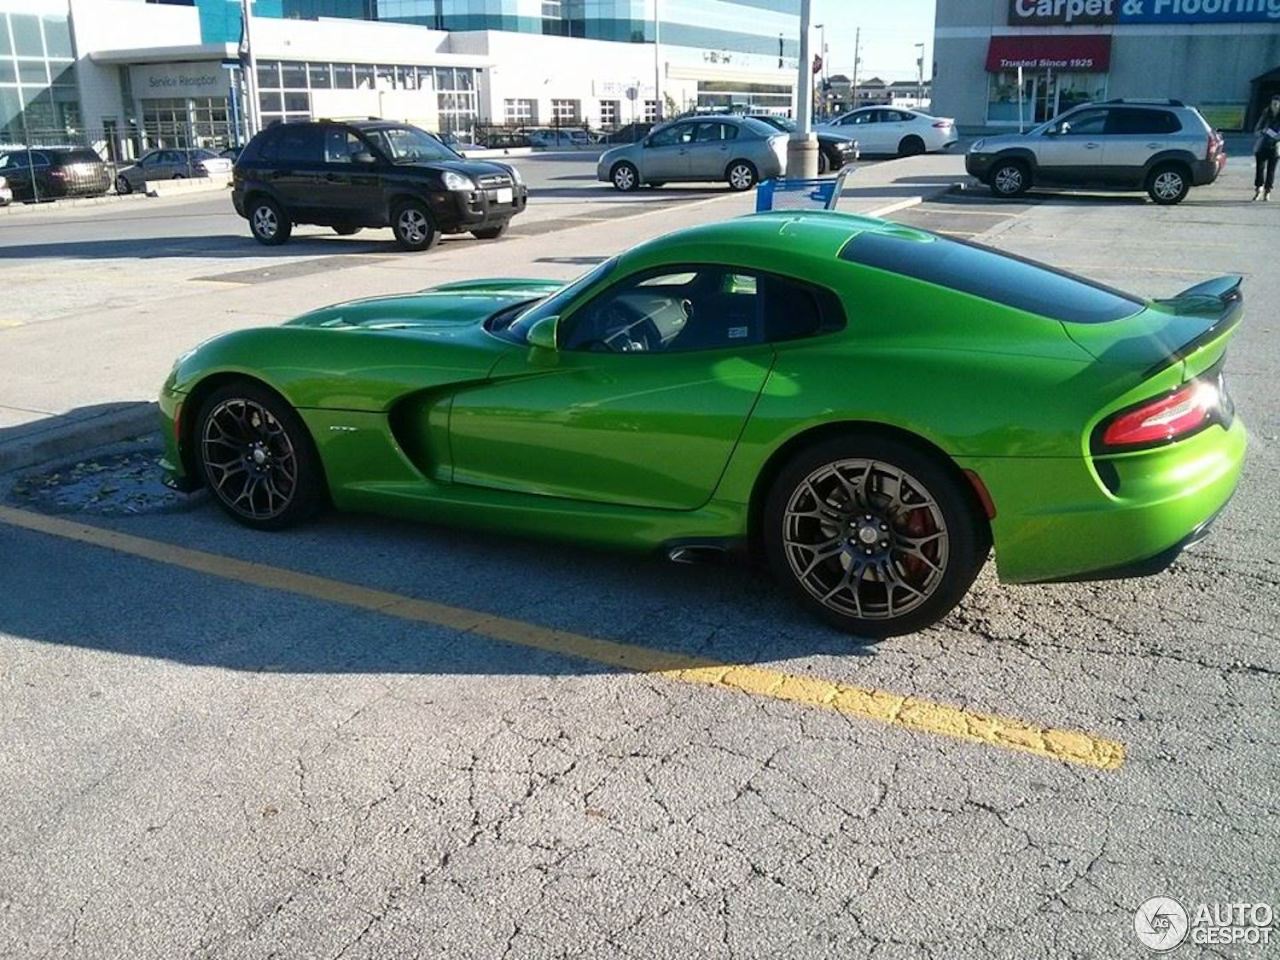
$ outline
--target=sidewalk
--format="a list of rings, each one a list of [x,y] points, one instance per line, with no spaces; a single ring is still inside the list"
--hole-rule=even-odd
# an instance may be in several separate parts
[[[568,280],[599,260],[638,243],[684,227],[750,213],[756,200],[753,192],[663,205],[623,217],[600,205],[603,218],[564,222],[564,228],[524,235],[515,227],[511,237],[479,249],[471,240],[443,240],[435,250],[421,255],[399,253],[359,258],[354,267],[340,254],[296,261],[270,269],[246,269],[231,259],[225,272],[187,281],[180,296],[148,299],[143,291],[132,302],[0,331],[0,472],[151,430],[154,424],[152,401],[176,356],[209,337],[238,328],[279,323],[313,308],[353,298],[410,292],[445,282],[487,275],[547,277]],[[884,215],[945,191],[964,178],[962,157],[943,155],[904,159],[860,168],[847,182],[839,209],[867,215]],[[136,266],[141,279],[151,267],[140,260]]]

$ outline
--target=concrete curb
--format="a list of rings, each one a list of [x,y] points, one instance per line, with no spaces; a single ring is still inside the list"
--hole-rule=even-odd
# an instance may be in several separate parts
[[[158,198],[227,189],[231,183],[231,174],[219,174],[206,177],[177,179],[165,181],[157,181],[149,185],[146,195]]]
[[[147,200],[147,195],[140,193],[126,195],[106,194],[96,197],[62,199],[33,204],[18,202],[0,208],[0,216],[11,216],[55,214],[71,209],[121,203],[133,203]]]
[[[94,448],[156,431],[159,422],[157,405],[153,402],[139,401],[125,404],[95,416],[51,427],[28,437],[21,437],[9,442],[0,441],[0,474],[75,455]]]

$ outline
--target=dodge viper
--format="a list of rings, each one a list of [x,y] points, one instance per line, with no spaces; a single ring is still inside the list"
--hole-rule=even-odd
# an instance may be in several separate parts
[[[1212,279],[1169,299],[1143,299],[1028,260],[891,223],[830,212],[776,212],[695,227],[634,247],[566,285],[533,279],[484,279],[326,307],[279,326],[225,333],[179,358],[160,395],[169,479],[182,488],[205,485],[229,515],[252,528],[277,529],[309,518],[326,506],[663,553],[685,562],[726,551],[755,551],[804,605],[838,627],[865,638],[904,633],[935,623],[963,597],[992,548],[1001,579],[1017,583],[1131,576],[1162,570],[1205,529],[1233,495],[1247,440],[1225,388],[1222,359],[1243,308],[1239,277]]]

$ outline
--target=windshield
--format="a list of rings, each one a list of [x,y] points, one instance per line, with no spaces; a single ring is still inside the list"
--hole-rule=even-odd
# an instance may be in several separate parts
[[[373,141],[385,155],[395,162],[447,161],[462,159],[456,153],[430,134],[415,127],[406,126],[402,127],[383,127],[363,131],[364,135]]]
[[[545,317],[558,315],[576,298],[578,294],[609,274],[617,266],[618,258],[614,257],[600,264],[550,295],[531,304],[522,304],[500,312],[492,317],[487,326],[488,331],[507,340],[522,344],[526,343],[528,332],[537,322]]]
[[[795,132],[796,126],[794,122],[786,118],[774,116],[760,116],[752,118],[758,120],[785,132]]]

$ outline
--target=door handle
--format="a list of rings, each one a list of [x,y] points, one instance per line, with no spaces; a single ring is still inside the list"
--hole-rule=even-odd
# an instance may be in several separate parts
[[[1100,144],[1091,142],[1084,145],[1084,149],[1091,150],[1099,148]]]
[[[1154,150],[1159,149],[1160,145],[1157,143],[1152,142],[1145,145],[1146,149]]]

